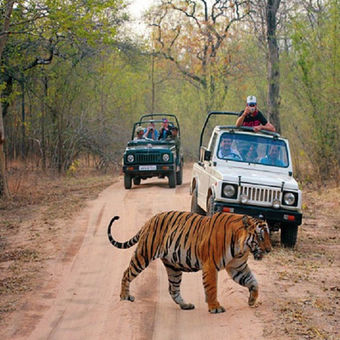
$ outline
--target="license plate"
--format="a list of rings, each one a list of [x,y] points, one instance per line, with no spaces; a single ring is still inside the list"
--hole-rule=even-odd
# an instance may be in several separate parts
[[[139,170],[144,171],[148,171],[157,170],[157,166],[155,165],[143,165],[145,166],[140,165],[139,168]]]

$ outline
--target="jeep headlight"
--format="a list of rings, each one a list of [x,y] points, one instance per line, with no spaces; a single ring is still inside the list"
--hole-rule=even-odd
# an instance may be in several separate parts
[[[237,192],[235,185],[229,184],[225,184],[223,187],[222,192],[224,197],[229,198],[236,198]]]
[[[294,194],[290,192],[286,192],[283,197],[283,201],[285,205],[293,205],[295,202],[295,196]]]
[[[162,157],[163,161],[168,162],[170,158],[170,155],[166,153],[165,154],[164,153]]]
[[[133,154],[129,154],[127,157],[127,161],[130,163],[134,162],[135,157],[134,156]]]

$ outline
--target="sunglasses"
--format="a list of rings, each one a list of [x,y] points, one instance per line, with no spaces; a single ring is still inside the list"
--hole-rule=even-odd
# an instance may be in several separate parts
[[[249,103],[248,106],[253,107],[257,106],[256,105],[256,103]]]

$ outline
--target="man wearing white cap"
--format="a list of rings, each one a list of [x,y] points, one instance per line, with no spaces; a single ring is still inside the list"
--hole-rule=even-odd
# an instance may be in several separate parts
[[[276,131],[273,125],[267,121],[262,112],[257,109],[257,102],[255,96],[247,96],[247,105],[244,111],[241,111],[238,118],[236,122],[236,127],[245,126],[253,127],[254,131],[257,132],[261,130],[266,130],[274,132]]]

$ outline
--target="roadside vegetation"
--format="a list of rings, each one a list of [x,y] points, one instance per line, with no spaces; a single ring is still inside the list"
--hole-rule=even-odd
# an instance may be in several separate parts
[[[340,155],[339,151],[340,121],[338,107],[340,51],[338,19],[340,12],[338,0],[309,1],[256,1],[252,2],[230,1],[215,1],[208,5],[206,1],[164,1],[158,6],[151,8],[145,18],[150,34],[141,35],[127,30],[124,25],[128,18],[124,3],[114,0],[88,2],[86,6],[81,1],[65,2],[37,1],[4,1],[0,8],[2,12],[0,42],[3,47],[0,72],[1,109],[0,122],[1,145],[0,156],[0,196],[9,197],[3,177],[11,177],[9,162],[19,160],[24,164],[26,160],[35,160],[33,169],[51,169],[65,175],[81,158],[94,159],[97,170],[119,167],[123,148],[131,134],[131,123],[144,113],[163,112],[176,114],[181,123],[185,156],[189,160],[196,157],[199,132],[208,110],[239,111],[244,108],[246,96],[252,94],[257,96],[259,106],[280,132],[290,139],[296,172],[301,180],[324,182],[330,179],[339,182]],[[6,30],[4,13],[12,7],[9,26]]]
[[[96,1],[23,1],[3,0],[0,5],[0,255],[0,326],[11,312],[20,307],[20,297],[37,289],[47,259],[58,251],[54,246],[66,231],[58,227],[58,220],[67,220],[88,201],[114,181],[120,170],[122,153],[131,134],[132,123],[143,113],[175,113],[180,122],[185,163],[197,159],[199,134],[207,111],[241,111],[244,107],[248,94],[256,95],[260,109],[290,142],[295,172],[303,191],[303,212],[306,218],[299,232],[297,250],[281,250],[277,244],[270,261],[278,270],[272,273],[283,295],[278,299],[272,296],[274,313],[283,317],[268,328],[268,337],[289,335],[294,339],[300,338],[331,339],[337,329],[335,320],[339,319],[339,278],[335,267],[339,260],[339,242],[340,122],[339,105],[340,81],[339,0],[249,1],[186,1],[177,0],[161,1],[144,16],[150,34],[129,32],[124,25],[129,19],[125,1],[114,0]],[[306,291],[297,304],[289,289],[292,281]],[[320,325],[320,314],[325,321]]]
[[[96,198],[99,193],[116,180],[112,174],[108,175],[102,174],[92,170],[83,170],[76,175],[60,176],[51,173],[47,174],[29,169],[24,170],[17,164],[18,168],[12,166],[9,187],[13,195],[11,200],[0,200],[0,325],[4,325],[11,312],[21,308],[24,295],[37,292],[42,283],[43,278],[48,261],[59,256],[64,256],[68,245],[69,233],[73,232],[73,226],[68,226],[68,222],[88,201]],[[62,220],[63,228],[58,225]]]

